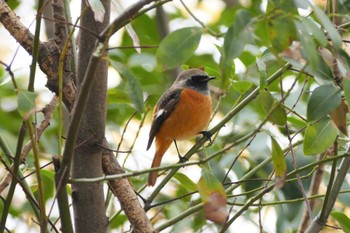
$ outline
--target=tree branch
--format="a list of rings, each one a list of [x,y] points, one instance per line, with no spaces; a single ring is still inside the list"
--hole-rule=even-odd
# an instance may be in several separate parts
[[[101,32],[99,36],[100,37],[100,41],[102,41],[106,40],[106,38],[111,36],[128,23],[132,20],[136,18],[141,13],[146,13],[143,11],[141,11],[142,8],[152,2],[156,2],[153,6],[147,9],[145,9],[145,11],[149,11],[150,10],[154,7],[156,7],[172,0],[166,0],[162,1],[156,0],[141,0],[132,5],[124,11],[121,15],[114,19],[112,23]]]
[[[44,114],[44,118],[37,129],[36,130],[37,136],[37,140],[39,140],[42,134],[46,128],[50,125],[50,121],[53,113],[54,107],[56,106],[57,102],[57,97],[54,97],[49,104],[45,106],[42,110],[43,114]],[[11,172],[7,172],[7,173],[3,179],[0,183],[0,193],[2,193],[5,188],[9,185],[12,178]],[[31,141],[28,141],[24,146],[21,152],[20,160],[22,164],[30,150],[32,149],[32,145]],[[13,164],[10,169],[13,170]]]
[[[322,208],[322,209],[316,218],[314,219],[305,232],[306,233],[318,233],[325,225],[330,214],[333,208],[341,188],[350,166],[350,156],[347,156],[343,158],[343,159],[338,170],[338,172],[330,192],[328,198],[325,198],[325,202]],[[349,155],[350,151],[348,147],[347,154]]]
[[[118,197],[121,207],[125,213],[128,217],[129,221],[133,227],[133,232],[154,232],[153,228],[142,207],[135,192],[130,184],[129,180],[126,177],[121,179],[117,179],[109,180],[109,186],[114,195]],[[116,160],[115,155],[110,151],[106,150],[103,152],[102,163],[103,169],[105,174],[108,175],[123,174],[121,173],[125,173]],[[108,146],[106,141],[104,141],[104,147]]]
[[[16,15],[10,8],[4,0],[0,0],[0,21],[3,25],[8,31],[25,50],[31,55],[33,55],[34,37],[29,31],[29,30],[19,19]],[[48,79],[46,85],[50,90],[54,92],[58,95],[58,73],[59,53],[59,49],[53,41],[49,41],[47,42],[39,42],[38,64],[39,64],[41,70],[46,74]],[[75,100],[76,94],[76,89],[74,84],[71,79],[68,78],[64,80],[63,87],[64,97],[63,99],[68,109],[71,109]]]
[[[15,190],[16,186],[18,182],[17,179],[12,179],[12,181],[5,201],[3,204],[3,208],[0,223],[0,232],[4,232],[5,227],[12,200]],[[15,153],[14,164],[13,173],[16,177],[18,175],[19,169],[21,153],[25,136],[26,130],[25,123],[23,122],[20,128],[19,133],[16,149],[16,155]]]

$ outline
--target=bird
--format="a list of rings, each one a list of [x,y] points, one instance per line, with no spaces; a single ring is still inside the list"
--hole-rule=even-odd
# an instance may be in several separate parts
[[[178,151],[176,140],[185,140],[190,139],[201,133],[210,140],[210,132],[204,131],[208,126],[212,112],[212,102],[208,85],[209,81],[216,78],[208,75],[202,68],[191,68],[180,73],[169,89],[164,92],[154,109],[153,119],[149,134],[149,138],[147,146],[147,151],[155,140],[155,153],[151,167],[159,167],[163,156],[170,146],[173,141]],[[148,186],[154,186],[158,175],[158,171],[153,171],[149,173],[148,182]],[[182,163],[184,158],[178,152],[178,155]]]

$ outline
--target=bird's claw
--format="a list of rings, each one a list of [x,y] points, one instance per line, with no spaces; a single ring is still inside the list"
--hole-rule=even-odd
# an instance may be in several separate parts
[[[180,154],[178,155],[180,163],[184,163],[188,161],[189,159],[183,156],[181,156]]]
[[[207,140],[208,141],[211,143],[212,142],[211,137],[212,137],[212,133],[208,131],[200,131],[202,132],[198,132],[203,135],[203,138],[204,136]]]

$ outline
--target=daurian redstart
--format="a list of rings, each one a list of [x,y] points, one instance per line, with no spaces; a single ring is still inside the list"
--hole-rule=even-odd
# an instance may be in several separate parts
[[[212,103],[208,86],[208,81],[215,79],[200,69],[190,69],[180,73],[173,84],[160,98],[154,110],[154,116],[149,135],[147,150],[149,149],[155,137],[155,145],[156,149],[152,164],[152,167],[159,167],[163,156],[173,141],[189,139],[200,133],[203,133],[203,130],[207,128],[212,112]],[[148,186],[154,186],[156,182],[158,171],[149,173]]]

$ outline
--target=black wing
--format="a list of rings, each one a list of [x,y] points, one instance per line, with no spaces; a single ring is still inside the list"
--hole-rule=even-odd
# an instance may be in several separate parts
[[[181,89],[175,89],[173,90],[169,90],[163,94],[163,95],[158,102],[154,116],[149,135],[149,139],[147,147],[147,151],[149,149],[153,141],[155,136],[164,122],[172,111],[176,108],[175,107],[179,100],[180,92],[181,94]]]

